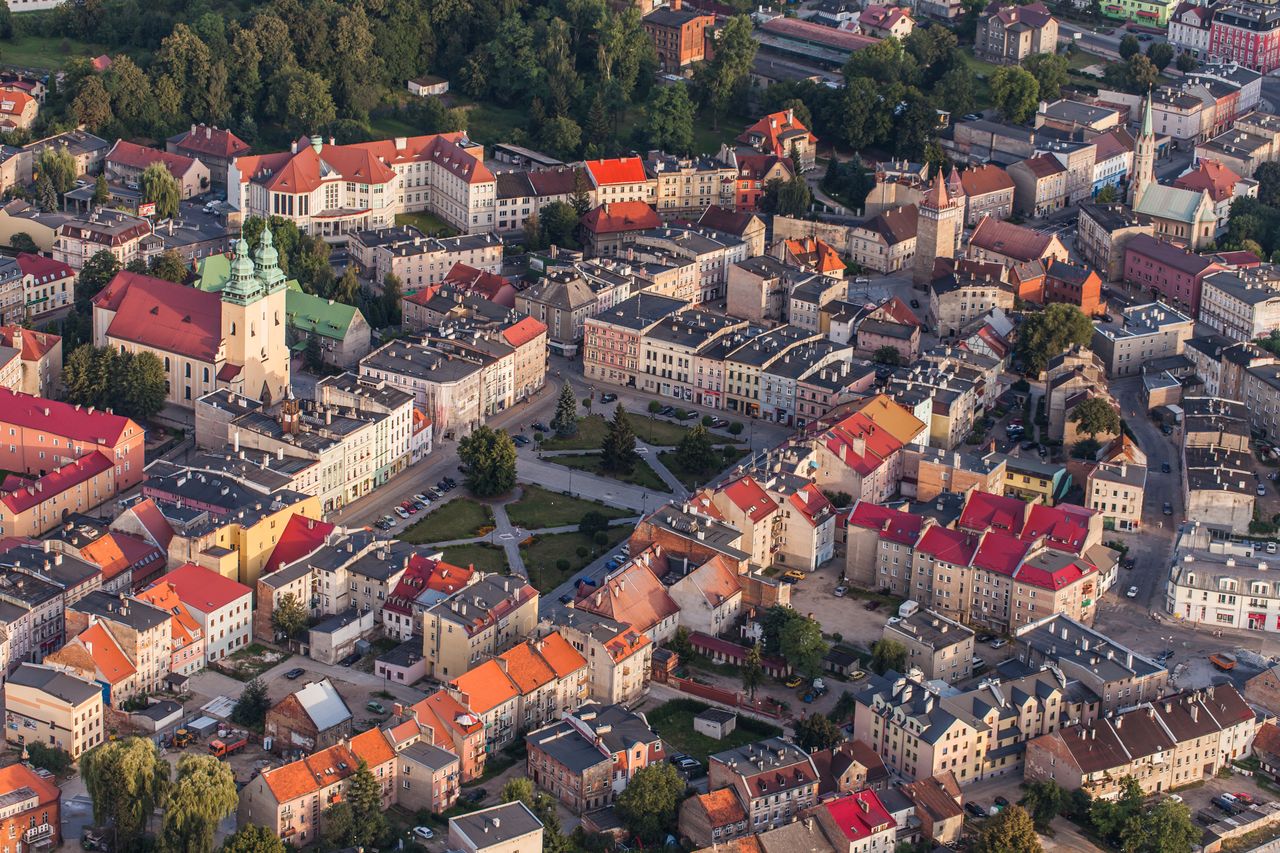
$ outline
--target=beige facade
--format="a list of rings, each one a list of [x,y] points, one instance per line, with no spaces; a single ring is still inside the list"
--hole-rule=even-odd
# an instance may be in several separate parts
[[[907,650],[907,668],[918,668],[927,680],[939,679],[953,684],[966,680],[971,676],[974,644],[974,631],[938,613],[923,609],[898,621],[886,624],[881,638],[901,643]]]
[[[430,676],[442,680],[451,680],[461,676],[485,658],[499,654],[532,634],[537,623],[538,592],[519,578],[490,575],[428,609],[423,616],[423,652]]]
[[[76,759],[84,752],[102,743],[104,737],[102,692],[100,686],[54,668],[23,663],[6,681],[3,687],[6,740],[18,746],[37,743],[62,749]]]
[[[1106,525],[1122,530],[1136,530],[1141,526],[1146,476],[1145,468],[1121,462],[1117,464],[1103,463],[1089,473],[1085,488],[1087,505],[1101,513]]]

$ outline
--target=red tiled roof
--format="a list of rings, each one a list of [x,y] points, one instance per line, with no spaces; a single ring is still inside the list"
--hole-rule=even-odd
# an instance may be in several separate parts
[[[984,534],[972,559],[972,566],[999,574],[1012,577],[1030,550],[1030,544],[1012,535],[995,529]]]
[[[745,476],[725,486],[721,490],[738,509],[745,513],[752,522],[758,522],[769,516],[778,508],[775,502],[751,476]]]
[[[969,245],[1019,260],[1027,261],[1043,258],[1047,254],[1055,239],[1053,235],[1043,233],[986,215],[979,222],[970,238]]]
[[[513,308],[515,304],[515,289],[509,280],[499,275],[472,267],[460,262],[456,262],[445,277],[444,282],[482,296],[487,300],[506,308]]]
[[[163,576],[156,582],[172,584],[183,604],[207,614],[222,609],[252,594],[252,590],[247,586],[207,568],[188,562]]]
[[[1002,496],[975,490],[966,501],[960,517],[957,523],[958,527],[980,532],[990,529],[1004,530],[1015,536],[1022,530],[1027,504],[1020,499],[1012,496]]]
[[[334,524],[327,522],[308,518],[296,513],[291,516],[265,565],[261,571],[264,575],[290,564],[306,556],[319,548],[334,529]]]
[[[738,142],[753,144],[753,137],[763,137],[763,150],[772,152],[781,156],[788,156],[790,152],[783,137],[798,133],[804,135],[810,143],[816,143],[817,139],[802,122],[797,119],[792,111],[781,111],[763,116],[747,129],[737,138]],[[839,31],[833,31],[837,37],[851,36],[857,40],[866,39],[868,43],[874,43],[878,40]],[[828,32],[821,34],[829,39],[833,33]],[[821,30],[830,30],[830,28],[817,26]],[[788,20],[788,24],[800,23]],[[784,19],[776,19],[771,24]]]
[[[1067,560],[1055,568],[1028,563],[1024,563],[1017,572],[1016,578],[1020,582],[1052,591],[1057,591],[1094,572],[1097,568],[1077,560]]]
[[[789,173],[795,174],[789,157],[770,153],[749,154],[741,153],[736,155],[738,167],[738,178],[744,180],[761,180],[780,163]],[[743,217],[751,215],[743,213]],[[710,224],[701,221],[700,224]],[[706,218],[705,212],[702,219]]]
[[[547,333],[547,326],[541,321],[532,317],[526,317],[513,325],[503,330],[502,336],[510,346],[518,348]]]
[[[848,524],[880,531],[880,538],[914,547],[924,526],[924,517],[865,501],[859,501],[848,514]]]
[[[285,152],[236,158],[242,181],[257,180],[269,189],[293,194],[310,192],[322,185],[321,161],[335,171],[331,178],[366,184],[386,183],[394,178],[393,165],[412,162],[433,162],[472,184],[494,180],[492,173],[478,160],[458,145],[465,137],[460,133],[405,137],[403,147],[396,147],[396,139],[346,145],[322,145],[318,154],[305,137],[297,142],[297,153]]]
[[[132,168],[141,170],[156,162],[163,163],[174,178],[181,181],[183,177],[195,164],[194,159],[135,144],[121,139],[117,141],[105,157],[108,164],[117,163]]]
[[[609,159],[587,160],[585,164],[596,186],[644,183],[647,181],[643,160],[638,157],[623,157]]]
[[[462,567],[442,561],[433,560],[418,554],[413,554],[401,579],[387,600],[385,609],[406,615],[411,614],[411,602],[426,590],[430,590],[451,594],[467,585],[475,571],[474,566]]]
[[[980,196],[1001,191],[1011,191],[1015,188],[1013,181],[1002,168],[993,164],[988,164],[977,168],[969,169],[961,173],[960,180],[966,196]]]
[[[658,227],[662,224],[656,212],[646,202],[633,201],[602,204],[587,212],[582,219],[582,224],[585,229],[596,234],[602,234],[645,230]]]
[[[246,153],[250,150],[250,146],[230,131],[202,124],[194,126],[177,140],[177,144],[180,148],[194,152],[197,156],[203,154],[226,158],[232,158]]]
[[[35,100],[32,96],[24,92],[7,89],[0,98],[0,114],[8,115],[21,116],[24,112]]]
[[[103,54],[92,59],[91,64],[95,72],[102,72],[108,70],[113,66],[113,62],[109,55]]]
[[[71,267],[66,264],[44,256],[30,253],[18,253],[17,260],[24,276],[32,276],[37,284],[42,284],[74,277],[76,273]]]
[[[141,432],[141,428],[129,418],[99,410],[91,411],[71,404],[25,394],[0,387],[0,423],[54,433],[85,443],[112,445],[118,444],[127,431]]]
[[[113,461],[99,450],[75,460],[33,481],[32,483],[0,497],[0,501],[14,514],[24,512],[114,467]]]
[[[968,565],[976,550],[977,538],[962,531],[953,530],[936,525],[931,525],[915,548],[919,551],[928,554],[941,561],[957,565]]]
[[[477,714],[484,714],[517,697],[520,693],[520,689],[495,660],[489,659],[453,680],[452,685],[464,698],[468,709]]]
[[[40,332],[15,326],[0,326],[0,345],[14,347],[15,336],[20,337],[20,358],[25,361],[37,361],[48,353],[62,340],[60,336],[45,332]]]
[[[1066,172],[1066,167],[1054,157],[1048,154],[1042,154],[1020,161],[1035,177],[1043,179]]]
[[[152,499],[148,498],[133,505],[122,513],[121,517],[131,514],[137,519],[139,523],[152,537],[160,548],[166,552],[169,544],[174,534],[172,527]]]
[[[849,841],[854,842],[865,840],[873,835],[892,830],[896,827],[896,823],[873,790],[867,789],[825,802],[823,806]]]
[[[834,511],[834,506],[822,491],[811,482],[788,497],[791,506],[812,525],[816,526],[827,520]]]
[[[1220,202],[1233,196],[1236,185],[1241,181],[1241,177],[1218,160],[1210,159],[1201,159],[1194,170],[1179,177],[1174,181],[1173,186],[1189,190],[1208,192],[1213,202]]]
[[[110,684],[116,684],[137,671],[116,639],[102,622],[96,622],[76,637],[83,645],[101,674]]]
[[[916,326],[920,326],[920,320],[903,300],[897,296],[893,296],[876,308],[877,312],[902,324]]]
[[[221,302],[219,294],[128,271],[120,271],[93,300],[95,306],[116,311],[107,330],[108,336],[209,362],[215,361],[221,342]]]
[[[42,807],[60,800],[61,792],[58,786],[48,779],[37,774],[25,764],[15,763],[0,769],[0,795],[10,794],[24,788],[29,789],[35,793]]]
[[[264,781],[278,804],[293,802],[303,796],[317,792],[340,782],[357,771],[359,762],[346,744],[338,744],[278,768],[265,770],[261,773]]]
[[[821,439],[828,449],[846,464],[865,476],[875,471],[903,446],[901,442],[865,414],[858,412],[846,418],[826,431]],[[860,440],[864,445],[860,453],[856,445]]]
[[[1056,550],[1079,554],[1088,534],[1090,520],[1097,515],[1097,511],[1083,507],[1069,504],[1061,504],[1053,507],[1038,505],[1032,506],[1025,525],[1021,533],[1022,538],[1029,540],[1044,537],[1044,544]]]
[[[794,18],[777,17],[770,20],[761,26],[762,30],[787,38],[816,43],[839,50],[856,51],[878,43],[880,39],[837,29]]]

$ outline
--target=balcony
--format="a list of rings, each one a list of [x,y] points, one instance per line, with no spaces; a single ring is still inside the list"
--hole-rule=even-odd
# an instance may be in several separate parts
[[[55,834],[55,828],[50,824],[46,823],[27,830],[22,837],[24,844],[35,846],[50,846],[54,840]]]

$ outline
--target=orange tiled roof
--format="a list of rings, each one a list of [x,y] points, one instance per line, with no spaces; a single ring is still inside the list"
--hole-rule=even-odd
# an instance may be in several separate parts
[[[278,803],[287,803],[340,782],[356,772],[359,761],[346,745],[338,744],[276,769],[264,771],[262,777]]]
[[[96,623],[78,635],[77,639],[86,649],[100,673],[110,684],[115,684],[136,673],[136,669],[114,637],[103,623]]]
[[[581,599],[577,606],[621,622],[629,622],[645,632],[679,612],[679,608],[651,569],[641,563],[634,562],[616,576],[610,579],[600,588]]]
[[[518,687],[496,661],[490,659],[453,680],[452,686],[465,696],[467,706],[473,713],[483,714],[519,696]]]
[[[8,794],[22,788],[28,788],[36,793],[42,806],[58,800],[61,793],[59,788],[49,780],[37,774],[24,764],[18,763],[0,768],[0,795]]]
[[[542,642],[541,653],[544,658],[561,679],[577,671],[586,665],[586,660],[563,636],[560,632],[556,631],[543,638]]]
[[[183,604],[174,585],[163,580],[138,594],[138,598],[171,614],[171,635],[179,647],[188,645],[201,636],[202,630],[198,623]]]
[[[759,522],[773,513],[777,508],[777,504],[751,476],[743,476],[721,490],[738,509],[747,514],[752,522]]]
[[[350,748],[356,757],[365,761],[368,766],[372,768],[390,761],[394,759],[395,753],[382,731],[377,728],[371,728],[357,735],[350,740]]]
[[[698,802],[707,813],[711,826],[716,827],[734,823],[746,820],[746,813],[733,787],[727,787],[698,796]]]
[[[647,177],[642,159],[638,157],[622,157],[618,158],[593,160],[585,161],[585,165],[597,186],[617,184],[642,183],[647,182]]]
[[[537,651],[532,642],[524,642],[503,653],[500,658],[506,665],[506,675],[516,686],[522,695],[529,695],[541,687],[555,680],[556,674]]]
[[[547,332],[547,326],[541,321],[532,317],[526,317],[501,332],[503,337],[510,346],[518,348],[542,335]]]

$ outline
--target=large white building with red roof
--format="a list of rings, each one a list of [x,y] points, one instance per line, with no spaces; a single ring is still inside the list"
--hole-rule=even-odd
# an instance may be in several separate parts
[[[392,226],[396,214],[420,211],[433,213],[464,233],[483,233],[495,230],[496,176],[483,164],[483,148],[470,141],[464,133],[446,133],[344,145],[326,144],[320,136],[297,140],[287,152],[235,157],[228,170],[228,202],[245,216],[279,216],[294,222],[304,233],[343,243],[350,232]]]
[[[167,383],[167,403],[191,410],[199,397],[223,388],[268,405],[283,398],[290,384],[290,357],[287,341],[286,282],[268,229],[252,259],[245,239],[238,242],[229,280],[219,294],[128,271],[121,271],[92,299],[94,344],[133,353],[150,352],[163,362]]]
[[[187,563],[173,570],[156,581],[155,586],[169,586],[203,631],[205,639],[205,656],[208,661],[219,660],[251,643],[253,609],[251,588],[203,566]]]

